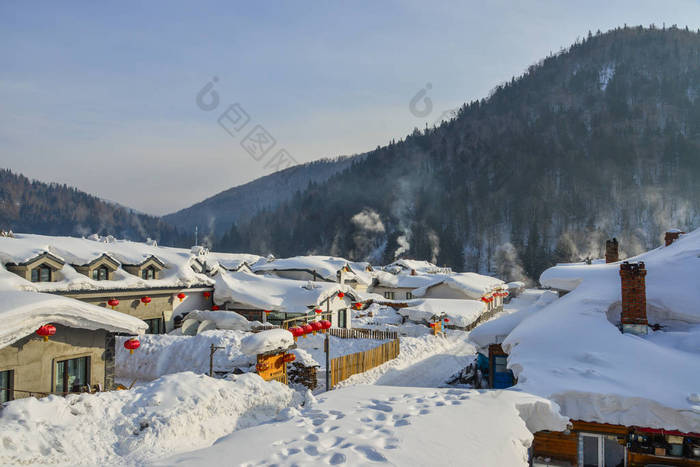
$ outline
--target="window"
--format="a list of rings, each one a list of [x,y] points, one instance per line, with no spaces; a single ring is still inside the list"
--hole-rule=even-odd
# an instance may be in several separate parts
[[[13,390],[14,371],[10,370],[5,371],[0,371],[0,403],[7,402],[14,399]]]
[[[587,467],[624,466],[625,447],[619,443],[616,436],[610,436],[586,433],[581,433],[579,440],[579,464]]]
[[[394,298],[394,292],[389,291],[385,291],[387,292],[384,292],[384,297],[387,299],[393,300]]]
[[[146,332],[148,334],[159,334],[163,331],[161,331],[162,327],[162,319],[160,318],[155,318],[153,319],[147,319],[143,320],[147,323],[148,327],[148,328]]]
[[[142,270],[141,275],[142,275],[142,279],[146,280],[155,279],[155,268],[151,266],[148,267]]]
[[[496,373],[500,373],[508,371],[507,370],[507,357],[502,355],[496,355],[498,356],[494,356],[494,370]]]
[[[405,295],[407,300],[409,300],[413,298],[412,292],[408,291],[407,291]]]
[[[80,357],[56,362],[55,387],[55,392],[59,393],[80,392],[82,387],[89,384],[89,373],[90,357]]]
[[[346,328],[347,326],[347,309],[340,309],[342,310],[338,310],[338,327],[341,328]]]
[[[92,271],[92,279],[98,281],[100,281],[107,280],[109,275],[109,271],[106,266],[102,266]]]
[[[51,268],[44,266],[40,266],[31,270],[31,282],[50,282],[52,273]]]
[[[287,314],[283,312],[271,311],[273,312],[268,313],[264,313],[266,316],[267,323],[269,323],[273,325],[279,325],[281,326],[283,321],[287,319],[288,319]]]

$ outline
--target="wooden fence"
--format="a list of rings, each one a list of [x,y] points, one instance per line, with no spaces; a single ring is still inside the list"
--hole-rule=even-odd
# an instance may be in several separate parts
[[[333,388],[337,383],[346,379],[353,375],[365,372],[384,363],[397,357],[400,351],[400,340],[396,338],[391,341],[369,350],[335,358],[330,360],[331,366],[331,388]]]
[[[330,328],[329,331],[330,335],[335,337],[349,339],[358,339],[358,338],[382,340],[389,339],[393,340],[398,339],[398,332],[394,331],[384,331],[367,329],[357,328],[348,329],[342,328]]]

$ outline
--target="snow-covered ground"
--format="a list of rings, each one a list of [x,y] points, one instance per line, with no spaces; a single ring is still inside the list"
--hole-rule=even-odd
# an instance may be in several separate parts
[[[380,463],[403,466],[465,465],[484,466],[527,466],[527,450],[533,438],[532,433],[543,429],[564,430],[569,420],[558,415],[558,407],[547,400],[512,391],[479,391],[455,389],[413,388],[377,386],[357,386],[324,393],[315,404],[308,404],[300,410],[291,408],[279,415],[281,420],[238,432],[221,439],[209,448],[164,459],[156,465],[210,466],[223,464],[248,466],[259,465],[372,465]]]
[[[209,446],[224,435],[271,420],[287,407],[299,405],[302,401],[300,394],[277,382],[266,382],[254,374],[239,375],[226,379],[216,379],[188,372],[165,376],[151,383],[126,391],[107,392],[90,395],[50,396],[42,399],[28,398],[14,401],[3,408],[0,420],[0,465],[17,464],[104,465],[140,465],[147,461]]]

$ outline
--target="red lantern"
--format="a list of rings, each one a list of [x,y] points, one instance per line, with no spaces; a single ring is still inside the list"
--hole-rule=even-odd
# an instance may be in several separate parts
[[[267,316],[268,315],[271,313],[271,310],[264,310],[264,312]]]
[[[294,354],[285,354],[283,358],[283,360],[285,363],[289,363],[294,362],[296,357],[295,356]]]
[[[49,340],[49,336],[51,336],[55,335],[56,331],[56,327],[50,324],[46,324],[48,325],[44,325],[37,329],[36,333],[41,336],[45,342]]]
[[[289,330],[292,334],[295,340],[304,334],[303,330],[299,327],[295,326],[296,327],[289,328]]]
[[[321,331],[323,328],[323,326],[320,321],[315,321],[311,323],[310,323],[314,331],[314,332]]]
[[[339,297],[337,298],[342,298],[340,299],[344,298],[345,294],[342,292],[338,292],[337,296]]]
[[[180,302],[182,302],[186,296],[187,295],[181,292],[177,295],[177,299],[178,298]]]
[[[362,307],[362,303],[360,302],[356,302],[354,305],[357,310],[360,310]]]
[[[444,322],[447,323],[449,322],[449,319],[448,318],[444,318]]]
[[[151,302],[151,298],[149,296],[145,296],[141,298],[141,302],[146,306]]]
[[[435,323],[431,323],[430,322],[429,327],[433,328],[435,327]]]
[[[221,308],[217,305],[213,305],[211,308],[211,310],[216,311],[220,309]]]
[[[331,321],[325,320],[320,321],[320,322],[322,326],[323,330],[325,330],[329,329],[332,325]]]
[[[486,297],[481,297],[481,299],[484,303],[488,303],[489,299]]]
[[[267,369],[268,369],[268,365],[264,363],[259,363],[257,364],[256,365],[256,371],[259,372],[263,371]]]
[[[322,309],[318,308],[314,310],[316,314],[320,314],[322,313]]]
[[[211,295],[211,292],[207,291],[205,291],[204,293],[203,291],[203,296],[208,299]]]
[[[306,336],[306,335],[311,333],[315,331],[314,330],[313,327],[309,324],[307,324],[301,327],[301,330],[302,328],[304,335],[304,339]]]
[[[140,346],[140,342],[138,339],[132,338],[127,340],[124,343],[124,347],[129,350],[130,354],[133,354],[135,349],[139,348]]]
[[[107,302],[110,307],[114,310],[116,306],[118,306],[120,302],[120,301],[116,299],[112,299]]]

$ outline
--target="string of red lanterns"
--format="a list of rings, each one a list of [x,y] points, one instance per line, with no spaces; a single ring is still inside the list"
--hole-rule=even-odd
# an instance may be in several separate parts
[[[319,321],[314,321],[301,326],[295,326],[288,329],[289,332],[291,332],[295,340],[299,337],[306,337],[306,335],[311,333],[315,335],[317,331],[318,332],[326,333],[324,332],[331,328],[332,324],[329,320],[321,320]]]

